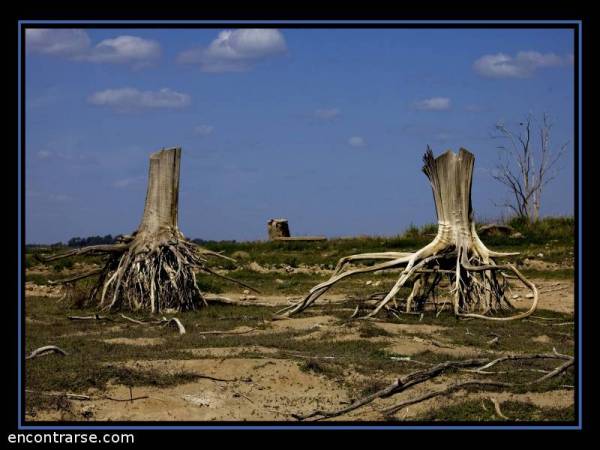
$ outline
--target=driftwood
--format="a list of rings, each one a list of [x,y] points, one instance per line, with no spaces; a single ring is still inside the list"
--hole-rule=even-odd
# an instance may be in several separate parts
[[[228,297],[220,296],[205,296],[205,300],[209,303],[240,306],[256,306],[271,307],[274,305],[267,303],[261,302],[249,301],[235,300]]]
[[[68,353],[62,349],[56,346],[52,345],[47,345],[49,346],[44,346],[34,350],[25,358],[26,360],[31,359],[53,353],[57,353],[66,356]]]
[[[451,150],[435,158],[429,147],[425,153],[423,170],[431,183],[438,220],[438,232],[432,242],[414,253],[393,252],[370,253],[351,255],[340,259],[334,272],[330,279],[313,287],[301,301],[280,310],[273,318],[278,319],[291,316],[309,307],[335,284],[352,275],[396,268],[402,269],[398,280],[391,290],[365,318],[371,318],[378,314],[398,293],[408,282],[413,281],[412,291],[406,301],[406,311],[422,311],[429,295],[433,297],[443,277],[448,278],[454,314],[462,318],[476,318],[500,321],[512,320],[527,317],[535,311],[538,301],[538,291],[535,285],[528,280],[511,264],[497,264],[495,259],[511,256],[517,253],[501,253],[490,250],[482,243],[476,232],[471,200],[471,186],[474,163],[474,155],[462,148],[456,155]],[[507,297],[508,279],[511,273],[532,292],[532,304],[527,311],[508,316],[501,316],[495,313],[514,309]],[[346,266],[353,261],[380,260],[385,261],[371,266],[346,270]]]
[[[70,316],[66,317],[70,320],[77,321],[93,320],[100,321],[113,321],[113,319],[105,316],[101,316],[97,314],[96,314],[92,316]]]
[[[406,407],[442,395],[447,395],[464,388],[480,387],[478,388],[494,387],[508,388],[538,384],[559,375],[574,365],[574,357],[555,352],[551,354],[517,355],[509,355],[490,361],[484,358],[470,359],[459,361],[447,361],[426,369],[419,370],[399,378],[388,386],[372,394],[363,397],[354,401],[350,405],[340,409],[328,411],[324,410],[317,410],[305,415],[299,414],[291,414],[298,420],[304,420],[312,418],[319,420],[327,418],[337,417],[355,410],[380,398],[386,398],[403,391],[415,385],[420,384],[454,369],[458,369],[479,366],[473,373],[485,373],[483,370],[506,360],[557,359],[566,361],[553,370],[532,381],[521,383],[510,383],[487,380],[472,380],[456,383],[443,390],[430,392],[383,410],[384,415],[389,416],[394,414]]]
[[[189,310],[207,304],[196,283],[194,269],[215,274],[207,265],[208,257],[236,261],[219,253],[202,248],[186,239],[178,229],[178,202],[181,148],[169,148],[151,154],[146,198],[143,216],[138,228],[131,236],[121,236],[115,244],[90,246],[47,257],[37,256],[45,262],[78,255],[107,255],[107,261],[102,269],[56,281],[52,284],[68,283],[99,274],[98,280],[89,296],[90,301],[98,301],[100,306],[105,309],[149,310],[154,314],[166,309]]]
[[[164,317],[160,320],[146,322],[131,318],[122,314],[121,315],[122,318],[130,322],[141,325],[169,326],[176,327],[181,335],[186,333],[185,327],[182,323],[178,318],[174,318],[168,319]]]

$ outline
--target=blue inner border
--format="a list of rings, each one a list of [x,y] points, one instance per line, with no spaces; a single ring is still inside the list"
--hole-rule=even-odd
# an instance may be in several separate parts
[[[467,21],[463,20],[413,20],[379,21],[341,20],[280,21],[254,20],[250,21],[232,20],[223,21],[207,20],[103,20],[18,20],[18,147],[18,277],[18,351],[17,355],[18,377],[18,430],[189,430],[193,429],[204,430],[227,429],[241,430],[246,429],[308,429],[369,429],[376,430],[429,429],[488,430],[497,429],[514,430],[527,429],[536,430],[549,429],[578,430],[582,428],[582,344],[582,273],[581,269],[582,257],[582,21],[546,20],[506,20],[502,21],[492,20]],[[21,270],[22,258],[21,185],[21,169],[23,162],[21,158],[21,132],[22,128],[21,117],[22,102],[21,93],[21,32],[23,25],[47,23],[62,24],[76,23],[91,24],[126,24],[135,22],[153,24],[207,24],[225,22],[229,23],[250,24],[257,22],[280,24],[300,23],[305,24],[375,24],[379,25],[416,23],[421,24],[553,24],[578,25],[578,108],[579,112],[578,137],[578,246],[578,356],[578,425],[533,425],[438,425],[323,425],[318,426],[302,425],[198,425],[118,426],[104,425],[92,426],[88,425],[48,426],[25,425],[21,423],[22,406],[21,365],[22,356],[21,338],[22,288]]]

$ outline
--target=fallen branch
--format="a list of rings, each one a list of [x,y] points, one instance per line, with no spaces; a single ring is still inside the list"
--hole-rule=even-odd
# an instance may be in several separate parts
[[[248,306],[256,306],[273,307],[274,305],[268,303],[264,303],[251,301],[240,301],[232,299],[227,297],[219,296],[210,296],[212,297],[204,296],[205,300],[209,303],[223,304],[225,305]]]
[[[103,399],[120,402],[132,402],[136,400],[146,399],[150,397],[147,396],[131,397],[130,398],[122,399],[114,398],[107,396],[102,396],[98,398],[101,399]]]
[[[471,380],[455,384],[443,390],[428,393],[413,399],[405,401],[390,408],[383,410],[384,415],[390,415],[395,413],[407,406],[418,403],[442,395],[446,395],[463,388],[470,387],[505,387],[510,388],[520,386],[525,386],[541,383],[562,373],[574,364],[574,358],[567,355],[563,355],[556,352],[549,354],[523,355],[510,355],[493,360],[485,359],[471,359],[460,361],[449,361],[438,364],[428,369],[419,370],[399,378],[391,384],[375,393],[356,400],[350,405],[344,408],[330,411],[318,410],[306,415],[295,414],[291,415],[298,420],[304,420],[318,416],[317,420],[339,416],[355,410],[380,398],[385,398],[404,391],[410,387],[422,383],[438,376],[450,370],[483,365],[474,371],[476,373],[497,364],[501,361],[523,359],[562,359],[566,360],[563,364],[542,376],[532,381],[524,383],[511,383],[486,380]]]
[[[523,386],[527,386],[540,383],[558,375],[566,370],[574,364],[574,358],[573,358],[545,375],[532,381],[523,383],[513,383],[478,380],[471,380],[454,384],[443,390],[429,393],[411,400],[406,401],[387,409],[383,411],[385,415],[391,415],[399,411],[405,407],[411,405],[442,395],[447,395],[461,389],[469,387],[500,387],[509,388]]]
[[[359,399],[355,401],[350,405],[342,409],[331,411],[317,410],[307,415],[293,414],[291,415],[298,420],[305,420],[317,416],[322,416],[319,418],[327,418],[336,417],[352,411],[373,401],[379,398],[385,398],[403,391],[409,387],[423,382],[440,375],[445,372],[452,369],[463,367],[477,366],[487,361],[486,359],[471,359],[462,361],[449,361],[436,365],[433,367],[413,372],[404,377],[399,378],[394,382],[388,386],[372,394]]]
[[[90,396],[78,394],[66,393],[57,393],[41,391],[37,391],[26,389],[25,390],[26,393],[30,393],[49,396],[62,397],[66,397],[70,399],[77,400],[89,400],[93,399]]]
[[[108,245],[97,245],[75,249],[66,252],[61,254],[45,257],[37,253],[34,255],[36,259],[42,262],[49,262],[73,256],[89,254],[123,253],[128,249],[128,245],[124,244],[110,244]]]
[[[48,396],[59,397],[65,397],[69,399],[76,400],[86,401],[102,399],[121,402],[126,402],[149,398],[148,396],[132,397],[125,399],[121,399],[113,398],[109,396],[105,396],[93,397],[87,395],[68,393],[59,393],[40,391],[35,391],[26,389],[25,392]]]
[[[96,269],[94,270],[70,277],[58,280],[48,280],[48,285],[54,285],[70,283],[78,280],[87,278],[102,273],[103,269]]]
[[[511,420],[503,414],[500,407],[500,404],[496,398],[490,397],[490,400],[494,405],[495,410],[497,415],[501,418],[507,420]]]
[[[245,283],[235,279],[228,277],[217,272],[209,268],[209,267],[204,266],[200,269],[211,274],[231,282],[240,285],[249,289],[257,293],[260,293],[260,291],[253,287]]]
[[[113,319],[105,316],[101,316],[97,314],[96,314],[92,316],[68,316],[67,318],[74,321],[81,320],[88,320],[107,321],[114,321]]]
[[[256,328],[251,328],[251,329],[244,331],[237,331],[239,332],[231,331],[222,331],[218,330],[210,331],[205,331],[196,333],[196,334],[203,335],[235,335],[246,334],[252,331],[256,330]]]
[[[68,353],[62,349],[56,346],[48,345],[49,346],[44,346],[34,350],[25,358],[26,360],[31,359],[42,356],[52,353],[58,353],[64,356],[66,356]]]
[[[161,320],[146,322],[131,318],[123,314],[119,314],[122,318],[133,323],[141,325],[156,325],[165,327],[166,326],[173,326],[177,327],[180,335],[185,334],[186,332],[185,328],[182,323],[178,318],[174,318],[168,319],[164,316]]]
[[[176,318],[166,319],[164,316],[161,322],[161,326],[165,327],[168,326],[173,326],[177,327],[178,330],[180,335],[182,335],[186,333],[186,332],[185,328],[180,320]]]

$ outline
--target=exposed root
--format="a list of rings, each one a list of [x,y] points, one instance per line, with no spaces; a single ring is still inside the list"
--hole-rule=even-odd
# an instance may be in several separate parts
[[[387,269],[400,269],[401,273],[395,285],[365,318],[373,318],[393,300],[395,305],[397,295],[403,287],[412,285],[412,291],[406,299],[406,312],[423,312],[427,298],[434,297],[442,279],[447,278],[450,288],[446,295],[451,299],[452,308],[456,317],[503,321],[521,319],[531,315],[538,306],[538,289],[511,264],[498,265],[493,259],[511,256],[515,254],[490,251],[481,241],[476,232],[471,205],[471,183],[474,159],[472,154],[462,148],[457,155],[449,151],[435,158],[429,148],[425,154],[423,170],[431,182],[438,218],[438,233],[433,241],[415,253],[388,252],[351,255],[340,259],[330,279],[313,287],[302,300],[277,312],[274,319],[289,317],[306,309],[335,284],[350,276]],[[523,312],[514,313],[514,307],[507,297],[510,289],[509,280],[517,280],[531,290],[533,299],[530,308]],[[381,259],[389,260],[372,266],[345,270],[351,262]]]
[[[101,316],[97,314],[96,314],[92,316],[70,316],[66,317],[70,320],[77,321],[89,320],[104,321],[113,321],[113,319],[105,316]]]
[[[146,322],[131,318],[122,314],[121,315],[122,318],[130,322],[140,325],[147,325],[164,326],[162,327],[168,326],[172,326],[177,328],[180,335],[185,334],[186,332],[185,328],[182,323],[178,318],[174,318],[168,319],[164,317],[160,320]]]
[[[390,416],[406,407],[438,396],[451,394],[461,389],[474,387],[485,388],[495,387],[506,388],[521,386],[527,386],[541,383],[559,375],[574,365],[574,358],[567,355],[555,354],[511,355],[491,361],[487,359],[471,359],[460,361],[448,361],[429,368],[416,371],[398,379],[386,387],[372,394],[356,400],[348,406],[340,409],[331,411],[317,410],[306,415],[296,414],[291,415],[298,420],[304,420],[312,418],[319,420],[327,418],[337,417],[355,410],[380,398],[385,398],[404,391],[413,386],[427,381],[451,370],[476,366],[482,366],[472,372],[477,373],[502,361],[514,359],[560,359],[566,361],[551,371],[536,379],[525,383],[511,383],[488,380],[471,380],[454,384],[445,389],[427,393],[418,397],[408,400],[383,410],[384,416]]]
[[[166,327],[167,326],[172,326],[177,328],[180,335],[182,335],[186,333],[186,332],[185,328],[180,320],[176,318],[167,319],[163,317],[163,319],[161,325],[162,326]]]
[[[225,305],[246,306],[255,306],[272,307],[272,304],[263,302],[249,301],[235,300],[228,297],[220,296],[204,296],[205,299],[208,304],[221,304]]]
[[[46,355],[53,353],[57,353],[66,356],[68,353],[62,349],[56,346],[52,345],[47,345],[49,346],[44,346],[34,350],[25,358],[27,360]]]
[[[206,300],[196,284],[194,270],[199,269],[259,292],[251,286],[217,273],[206,265],[208,256],[236,261],[219,253],[204,249],[186,240],[173,238],[148,248],[140,240],[122,244],[95,246],[74,250],[45,259],[46,261],[83,254],[107,254],[108,258],[103,268],[55,281],[49,284],[68,284],[86,278],[99,275],[97,282],[89,294],[89,302],[98,302],[103,309],[107,310],[111,309],[148,310],[155,313],[168,309],[182,311],[194,309],[207,304]]]
[[[498,416],[499,417],[506,420],[511,420],[503,414],[500,407],[500,404],[496,398],[490,397],[490,401],[494,404],[494,406],[496,413]]]

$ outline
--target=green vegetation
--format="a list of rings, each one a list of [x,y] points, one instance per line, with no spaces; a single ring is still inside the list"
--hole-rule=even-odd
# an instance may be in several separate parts
[[[427,421],[443,421],[462,422],[485,421],[498,421],[502,422],[511,421],[534,421],[563,422],[571,422],[575,420],[573,408],[543,408],[530,403],[515,401],[506,401],[501,404],[501,411],[508,419],[508,420],[498,416],[495,412],[493,403],[487,399],[482,399],[478,400],[470,400],[456,403],[429,411],[412,420]]]
[[[123,321],[117,313],[104,313],[114,321],[69,321],[68,315],[92,315],[98,312],[94,305],[87,305],[77,298],[94,283],[94,277],[81,281],[72,295],[62,300],[26,296],[26,352],[45,345],[57,345],[68,352],[68,356],[50,355],[27,361],[25,365],[25,387],[33,392],[26,397],[28,415],[38,410],[68,410],[69,400],[61,396],[46,396],[38,393],[51,391],[85,394],[90,389],[105,390],[110,383],[128,386],[172,386],[197,380],[198,374],[181,370],[166,372],[145,367],[143,361],[212,358],[189,351],[204,348],[236,348],[246,358],[263,358],[256,346],[277,350],[269,358],[293,360],[305,372],[335,381],[355,397],[375,392],[399,377],[431,364],[470,357],[454,350],[463,349],[483,357],[512,353],[551,353],[554,348],[561,353],[574,354],[574,315],[541,310],[526,320],[493,323],[477,320],[458,320],[448,312],[398,316],[381,314],[380,319],[393,324],[415,325],[409,332],[385,330],[375,322],[348,320],[353,310],[372,294],[389,290],[397,278],[398,273],[370,273],[349,278],[330,290],[329,294],[343,294],[349,300],[332,303],[321,300],[301,317],[331,315],[338,320],[325,328],[279,329],[269,320],[279,307],[216,305],[179,315],[188,331],[184,336],[169,328],[138,325]],[[205,247],[237,258],[239,265],[216,261],[214,268],[261,291],[261,295],[299,298],[316,284],[327,279],[339,258],[354,253],[386,251],[410,251],[421,247],[432,239],[436,226],[411,227],[404,234],[394,237],[361,237],[312,242],[202,242]],[[522,265],[525,275],[535,278],[569,279],[573,277],[574,222],[572,218],[549,218],[532,225],[511,220],[510,225],[525,236],[521,238],[498,236],[482,238],[493,250],[522,252],[513,261]],[[26,280],[42,285],[48,281],[72,275],[82,268],[79,264],[102,263],[101,257],[74,257],[44,266],[35,259],[35,253],[62,251],[66,248],[43,249],[31,247],[25,256]],[[424,413],[417,420],[496,420],[493,405],[488,401],[484,410],[480,401],[469,399]],[[572,420],[574,408],[552,409],[516,401],[502,402],[502,412],[512,420]],[[539,360],[527,362],[509,361],[497,365],[494,379],[519,383],[530,381],[556,366],[556,361]],[[240,293],[244,288],[213,275],[198,273],[195,280],[202,291],[208,293]],[[547,391],[574,384],[574,370],[570,369],[561,376],[541,384],[504,390],[515,393]],[[418,353],[398,354],[389,349],[392,344],[415,341],[437,343]],[[200,334],[205,331],[232,330],[242,326],[254,328],[249,334]],[[110,339],[153,339],[153,345],[116,344]],[[447,373],[458,381],[474,375],[456,371]],[[523,265],[526,259],[542,260],[546,265]],[[125,313],[140,320],[150,320],[146,314]],[[408,295],[411,286],[406,286],[399,295]],[[442,328],[424,332],[429,324]]]

